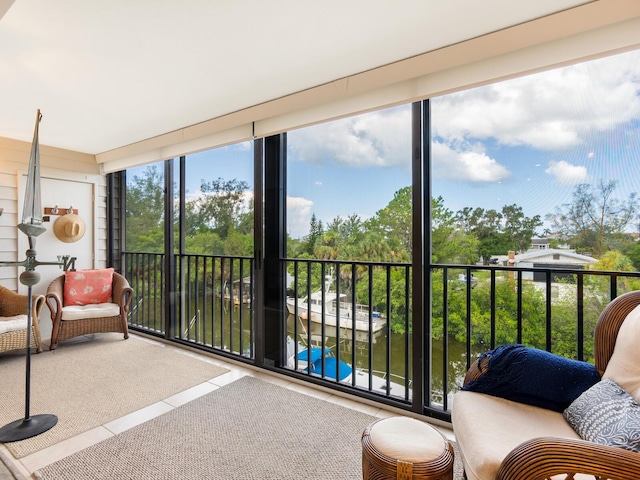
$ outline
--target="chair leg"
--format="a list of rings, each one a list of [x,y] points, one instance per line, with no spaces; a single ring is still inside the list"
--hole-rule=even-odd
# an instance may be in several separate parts
[[[53,320],[53,323],[51,337],[49,349],[50,351],[54,350],[57,346],[59,333],[60,329],[60,321]]]

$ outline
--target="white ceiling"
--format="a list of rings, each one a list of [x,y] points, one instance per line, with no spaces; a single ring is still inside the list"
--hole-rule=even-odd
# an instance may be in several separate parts
[[[31,142],[37,108],[44,114],[40,129],[40,143],[94,155],[195,124],[306,89],[589,2],[582,0],[315,0],[107,0],[0,0],[0,42],[0,136]]]

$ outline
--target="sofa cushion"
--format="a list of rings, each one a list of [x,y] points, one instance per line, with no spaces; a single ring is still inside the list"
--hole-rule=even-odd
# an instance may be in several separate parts
[[[481,366],[483,358],[488,357],[487,367],[481,376],[465,385],[462,389],[487,394],[560,412],[566,408],[582,393],[601,379],[595,367],[589,363],[570,359],[541,350],[518,344],[513,344],[499,347],[480,356],[478,362]]]
[[[76,305],[63,307],[61,315],[61,319],[64,321],[85,319],[90,318],[95,318],[110,317],[120,315],[120,309],[119,305],[112,303],[104,303],[100,304]]]
[[[452,423],[467,475],[468,480],[495,480],[499,466],[508,453],[524,441],[537,437],[550,436],[579,439],[578,435],[563,417],[562,413],[484,394],[466,391],[459,391],[454,396],[452,408]]]
[[[638,348],[640,340],[640,305],[628,314],[621,326],[617,336],[614,351],[603,375],[603,378],[611,379],[619,385],[637,401],[640,402],[640,348]]]
[[[81,305],[105,303],[110,301],[112,294],[113,274],[115,269],[111,268],[106,269],[67,271],[65,273],[63,305]]]
[[[0,334],[27,329],[28,318],[26,314],[20,314],[15,316],[5,317],[0,317]]]
[[[640,453],[640,405],[623,389],[611,379],[605,379],[592,387],[579,396],[564,412],[564,416],[570,424],[583,439],[605,445],[619,447]]]

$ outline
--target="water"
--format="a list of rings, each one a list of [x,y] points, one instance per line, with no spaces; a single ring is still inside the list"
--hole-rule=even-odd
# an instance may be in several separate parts
[[[384,378],[388,378],[394,383],[411,387],[412,383],[411,367],[412,339],[410,334],[400,334],[391,332],[388,338],[385,330],[373,334],[363,331],[356,331],[354,340],[352,330],[340,329],[339,335],[335,327],[325,326],[324,331],[321,324],[311,322],[310,326],[299,319],[297,324],[292,314],[287,317],[287,334],[291,339],[295,338],[300,346],[305,349],[307,345],[331,348],[342,361],[359,370]],[[206,302],[200,302],[199,309],[184,312],[185,317],[190,319],[188,328],[183,325],[181,338],[247,356],[251,350],[251,311],[247,303],[241,308],[230,308],[228,300],[221,305],[218,297],[211,303],[211,298]],[[445,377],[444,342],[440,340],[433,340],[429,362],[431,367],[430,384],[433,399],[441,398],[446,390],[448,398],[460,388],[467,368],[466,345],[449,338],[446,343],[447,354],[446,371],[446,389],[443,380]],[[387,366],[387,352],[390,352],[389,361]],[[472,352],[474,358],[478,352]]]
[[[314,322],[308,323],[298,319],[297,326],[293,315],[289,315],[287,321],[287,331],[290,338],[296,337],[303,349],[308,345],[333,349],[342,361],[356,368],[368,372],[371,368],[372,374],[385,378],[390,378],[392,382],[410,386],[412,382],[411,372],[412,350],[411,345],[412,339],[410,334],[390,333],[389,338],[384,330],[371,335],[364,331],[355,331],[355,342],[352,330],[340,329],[339,335],[335,327],[325,326],[323,331],[322,325]],[[447,384],[446,389],[449,397],[459,389],[467,369],[465,345],[449,338],[447,342],[448,358],[446,365]],[[430,361],[431,367],[431,389],[433,396],[442,398],[444,390],[444,346],[442,341],[435,341],[432,346]],[[390,351],[389,364],[387,367],[387,351]]]

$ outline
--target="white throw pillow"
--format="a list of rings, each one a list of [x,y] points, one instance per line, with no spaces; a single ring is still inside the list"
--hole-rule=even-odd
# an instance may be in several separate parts
[[[628,314],[618,333],[613,354],[603,375],[603,379],[610,379],[614,381],[619,385],[637,401],[640,402],[640,348],[637,347],[640,345],[640,305]]]

